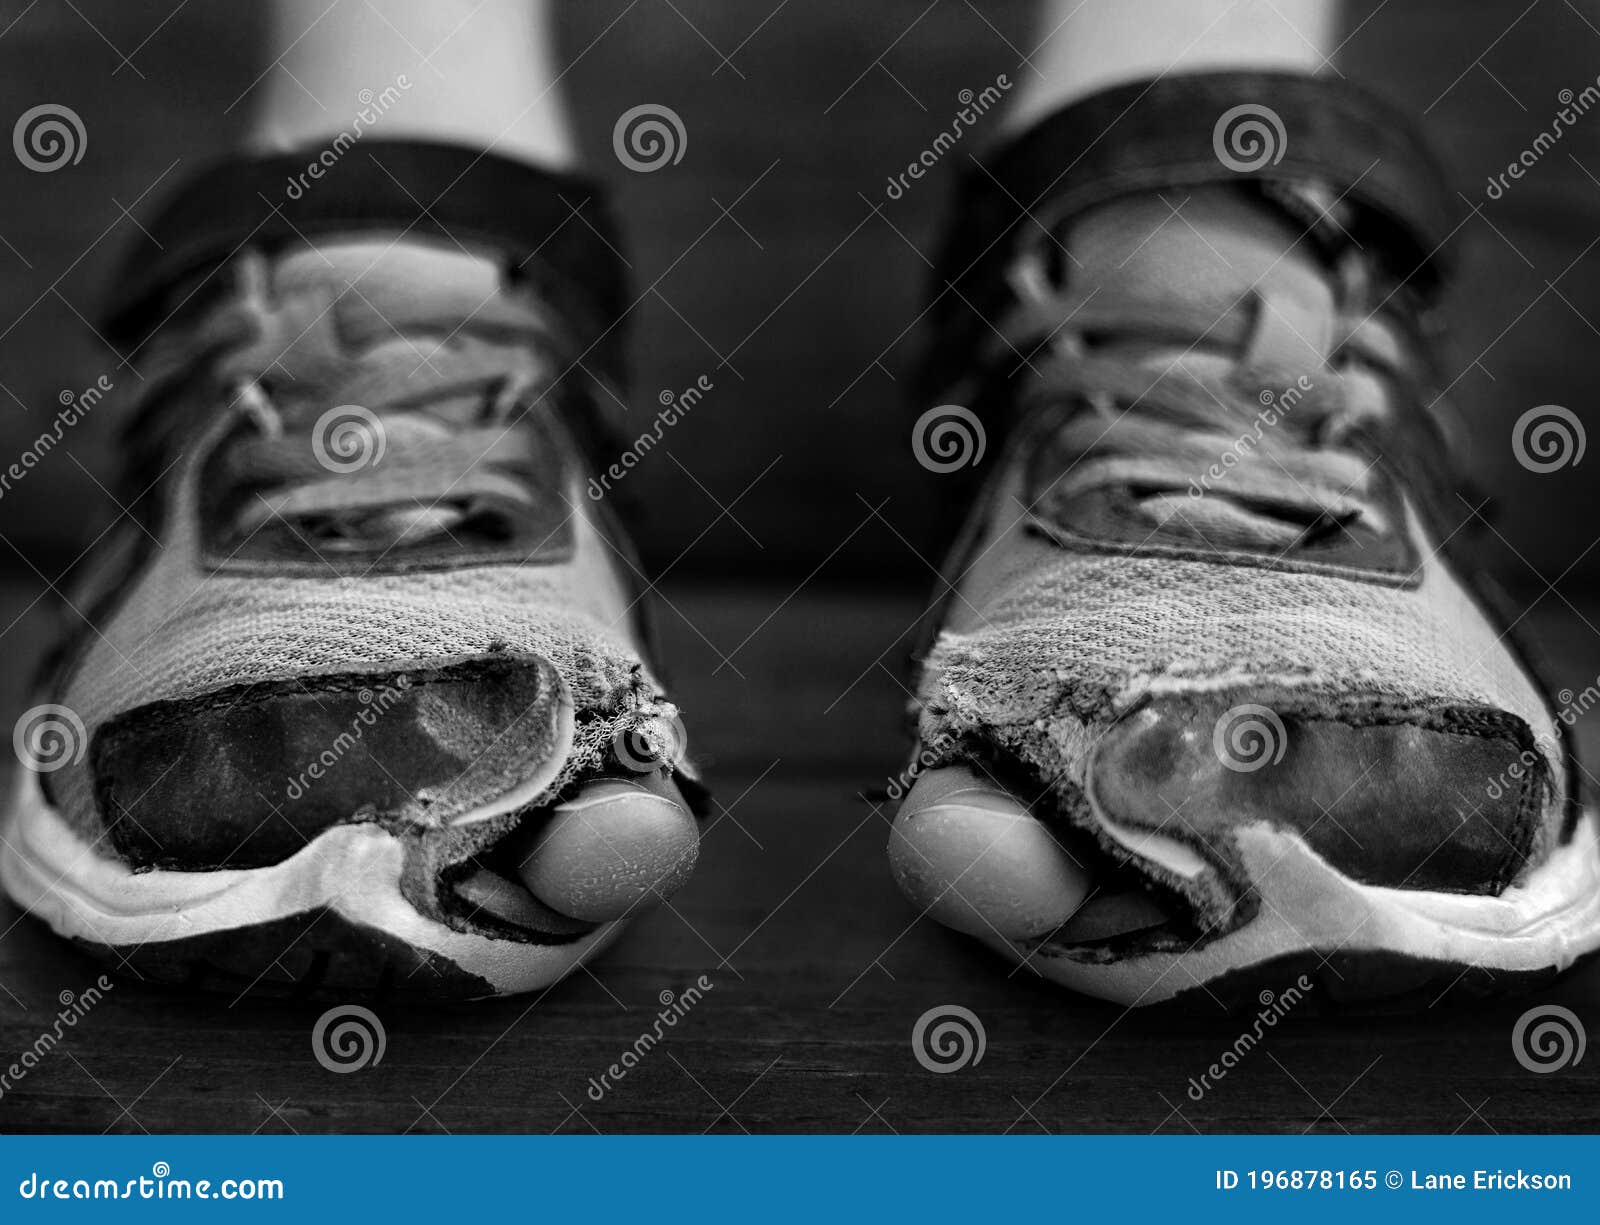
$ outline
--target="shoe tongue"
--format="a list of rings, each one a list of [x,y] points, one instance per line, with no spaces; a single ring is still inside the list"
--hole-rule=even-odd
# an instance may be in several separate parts
[[[321,241],[313,245],[291,247],[268,259],[273,286],[280,293],[359,290],[340,305],[341,321],[376,316],[393,321],[400,331],[408,318],[441,318],[448,314],[468,315],[475,308],[491,305],[501,286],[501,267],[493,260],[453,246],[387,235]]]
[[[267,272],[272,293],[277,302],[299,302],[305,310],[328,306],[328,319],[344,347],[359,350],[390,341],[411,340],[425,355],[468,320],[484,327],[527,325],[526,312],[508,311],[503,301],[501,269],[495,262],[459,249],[418,241],[377,236],[296,247],[268,259]]]
[[[1332,495],[1318,473],[1270,445],[1288,438],[1310,436],[1323,421],[1318,408],[1284,409],[1282,395],[1294,387],[1299,405],[1305,379],[1322,382],[1336,342],[1339,295],[1328,257],[1305,221],[1274,199],[1227,186],[1122,198],[1084,213],[1068,231],[1064,276],[1074,299],[1106,332],[1092,337],[1096,354],[1148,369],[1164,380],[1187,374],[1211,392],[1188,401],[1179,416],[1202,415],[1220,449],[1185,452],[1173,436],[1170,453],[1129,430],[1121,453],[1149,464],[1126,496],[1150,529],[1202,540],[1212,548],[1242,548],[1282,553],[1305,541],[1321,524],[1342,522],[1353,512],[1346,500]],[[1225,477],[1203,498],[1184,488],[1234,437],[1246,440],[1228,452]],[[1265,404],[1277,404],[1269,428],[1261,416]],[[1367,398],[1381,404],[1387,393],[1375,386]],[[1167,489],[1151,474],[1159,471],[1174,483]],[[1153,413],[1161,396],[1151,395],[1146,411]],[[1341,370],[1346,386],[1361,376]],[[1098,420],[1089,432],[1108,432]]]
[[[1075,221],[1066,238],[1066,276],[1084,292],[1095,291],[1095,300],[1119,302],[1129,317],[1172,318],[1175,312],[1186,321],[1185,334],[1133,339],[1141,359],[1168,364],[1182,355],[1185,366],[1216,369],[1250,358],[1252,365],[1287,372],[1315,370],[1324,362],[1336,299],[1328,270],[1302,224],[1267,198],[1224,186],[1126,197],[1088,211]],[[1266,307],[1268,327],[1252,326],[1259,302]],[[1241,337],[1250,336],[1247,354]]]

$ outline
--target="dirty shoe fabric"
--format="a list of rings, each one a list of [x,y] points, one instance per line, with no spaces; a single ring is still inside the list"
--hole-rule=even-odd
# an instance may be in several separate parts
[[[522,991],[550,983],[613,935],[617,924],[575,920],[516,888],[516,866],[496,861],[508,837],[591,780],[615,774],[689,785],[679,719],[647,664],[637,568],[607,506],[584,495],[590,473],[607,461],[621,387],[614,334],[623,295],[614,236],[591,183],[451,146],[380,141],[339,162],[312,188],[284,193],[301,155],[234,161],[198,178],[170,204],[121,276],[113,326],[142,377],[126,433],[127,499],[137,511],[98,543],[70,596],[69,636],[38,698],[35,752],[10,808],[0,876],[10,894],[68,936],[134,961],[145,973],[237,988],[263,983],[455,996]]]
[[[1106,891],[1140,898],[1140,925],[1071,922],[1033,940],[991,939],[1052,979],[1129,1004],[1273,984],[1304,967],[1330,996],[1396,995],[1461,980],[1502,985],[1563,968],[1600,943],[1600,885],[1593,818],[1578,810],[1563,728],[1460,547],[1470,508],[1455,497],[1454,433],[1426,341],[1451,222],[1434,162],[1399,116],[1349,87],[1288,75],[1224,73],[1172,78],[1107,91],[1045,121],[969,175],[939,277],[938,344],[923,429],[945,418],[986,435],[993,460],[946,576],[952,587],[921,663],[916,710],[920,767],[965,766],[1019,798]]]

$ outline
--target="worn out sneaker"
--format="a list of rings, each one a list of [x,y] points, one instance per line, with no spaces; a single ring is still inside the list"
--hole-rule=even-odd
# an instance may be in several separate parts
[[[986,431],[1007,434],[947,569],[948,594],[920,666],[914,784],[890,837],[893,872],[917,906],[1071,988],[1130,1005],[1201,996],[1242,1000],[1308,976],[1326,999],[1436,998],[1453,987],[1508,987],[1565,968],[1600,944],[1600,872],[1594,815],[1580,809],[1564,729],[1461,545],[1470,508],[1453,493],[1452,434],[1426,340],[1451,225],[1435,164],[1401,117],[1349,87],[1287,75],[1223,73],[1171,78],[1109,90],[1044,121],[970,174],[940,281],[936,406],[919,423],[922,444],[949,466]]]
[[[68,938],[108,953],[139,974],[234,990],[273,986],[462,998],[548,986],[619,933],[622,919],[684,882],[698,849],[681,723],[648,663],[636,564],[606,505],[584,495],[590,472],[615,456],[622,273],[593,185],[464,148],[374,141],[301,183],[310,154],[237,160],[198,177],[166,208],[122,276],[114,326],[142,379],[127,431],[129,497],[140,513],[101,539],[70,594],[72,630],[15,739],[25,765],[4,818],[0,879],[11,898]]]

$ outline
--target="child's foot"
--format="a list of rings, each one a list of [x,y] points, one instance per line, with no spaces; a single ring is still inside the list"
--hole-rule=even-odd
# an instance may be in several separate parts
[[[895,820],[890,861],[915,905],[1079,990],[1132,1005],[1203,991],[1278,989],[1305,971],[1334,996],[1380,996],[1558,971],[1600,944],[1600,870],[1594,816],[1578,809],[1561,725],[1462,557],[1448,461],[1452,443],[1424,337],[1448,224],[1434,165],[1398,118],[1349,88],[1292,76],[1211,74],[1114,89],[1045,122],[976,173],[948,254],[938,393],[1012,435],[982,492],[948,574],[954,586],[919,681],[919,760],[928,764]]]
[[[685,804],[681,725],[645,662],[634,566],[609,510],[583,493],[614,412],[620,272],[591,185],[463,148],[367,141],[310,183],[301,178],[313,154],[242,160],[194,181],[151,229],[154,241],[127,271],[118,323],[144,377],[128,431],[130,482],[143,522],[124,522],[96,548],[71,604],[85,613],[16,738],[26,763],[0,841],[0,878],[10,896],[66,936],[162,976],[239,989],[259,983],[463,997],[524,991],[551,983],[616,935],[621,920],[682,884],[696,861],[697,827]]]

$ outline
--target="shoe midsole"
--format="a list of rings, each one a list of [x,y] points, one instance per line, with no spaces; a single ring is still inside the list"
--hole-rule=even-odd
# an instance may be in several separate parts
[[[374,824],[342,825],[325,830],[290,858],[266,867],[193,872],[139,870],[106,855],[72,829],[46,799],[34,772],[21,770],[0,825],[0,885],[13,900],[64,936],[111,947],[142,946],[257,926],[325,907],[357,925],[369,927],[446,959],[490,984],[496,993],[526,991],[549,985],[620,934],[622,923],[607,923],[567,944],[539,945],[456,930],[418,912],[400,893],[405,855],[400,840]]]
[[[1495,897],[1401,889],[1361,884],[1340,872],[1294,832],[1260,823],[1236,830],[1243,865],[1261,902],[1257,917],[1238,930],[1179,952],[1152,952],[1105,960],[1064,947],[1034,947],[991,939],[1011,957],[1023,956],[1041,973],[1085,993],[1131,1005],[1155,1003],[1239,970],[1297,953],[1393,953],[1425,961],[1510,972],[1559,971],[1600,948],[1600,820],[1587,810],[1571,838],[1524,878]]]

